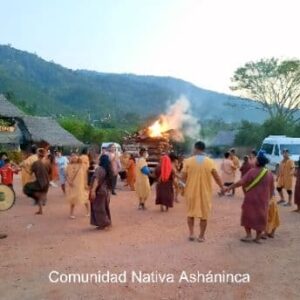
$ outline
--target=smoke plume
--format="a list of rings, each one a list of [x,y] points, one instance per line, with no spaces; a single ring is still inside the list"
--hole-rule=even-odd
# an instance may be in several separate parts
[[[181,96],[177,101],[169,106],[167,110],[166,114],[161,116],[162,123],[168,124],[169,129],[174,129],[177,133],[175,139],[179,141],[184,141],[184,136],[189,137],[195,139],[199,138],[200,132],[200,125],[195,117],[191,115],[190,110],[190,102],[185,96]]]

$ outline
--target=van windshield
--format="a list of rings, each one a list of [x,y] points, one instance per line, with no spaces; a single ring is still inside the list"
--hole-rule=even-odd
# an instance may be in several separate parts
[[[281,145],[280,146],[280,150],[281,152],[286,149],[288,150],[291,155],[300,155],[300,144],[283,144]]]

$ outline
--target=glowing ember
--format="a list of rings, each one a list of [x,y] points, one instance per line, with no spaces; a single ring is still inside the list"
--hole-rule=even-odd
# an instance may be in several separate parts
[[[148,128],[149,136],[152,137],[163,137],[163,134],[169,130],[170,130],[170,127],[166,119],[162,117],[158,120],[152,125]]]

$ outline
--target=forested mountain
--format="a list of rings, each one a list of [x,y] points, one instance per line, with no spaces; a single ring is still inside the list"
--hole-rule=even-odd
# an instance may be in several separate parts
[[[255,102],[202,89],[190,83],[172,77],[140,76],[129,74],[113,74],[82,70],[71,70],[54,63],[46,61],[36,55],[7,46],[0,46],[0,93],[6,94],[11,101],[25,109],[28,113],[42,115],[76,115],[94,120],[102,120],[109,116],[116,120],[133,118],[137,117],[144,118],[164,112],[168,104],[173,102],[183,94],[191,101],[192,112],[199,120],[216,119],[222,119],[226,121],[239,121],[243,119],[251,121],[262,121],[266,116],[263,111],[258,110]]]

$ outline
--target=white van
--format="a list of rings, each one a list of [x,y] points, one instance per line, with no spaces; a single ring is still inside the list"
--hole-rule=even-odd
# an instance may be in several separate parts
[[[268,166],[270,170],[274,171],[278,170],[279,165],[283,158],[282,151],[286,149],[289,150],[290,158],[294,160],[295,164],[297,164],[299,159],[300,153],[300,138],[294,138],[288,137],[281,135],[271,135],[264,139],[262,145],[260,149],[266,151],[266,155],[270,162]]]

